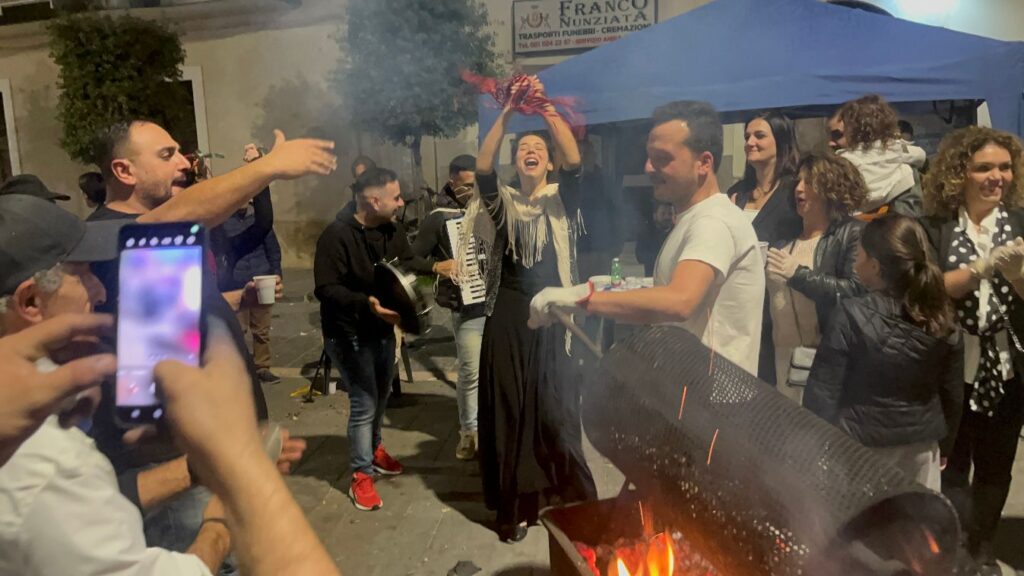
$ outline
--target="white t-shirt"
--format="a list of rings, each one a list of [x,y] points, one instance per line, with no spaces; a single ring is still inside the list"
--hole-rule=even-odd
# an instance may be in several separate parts
[[[678,215],[676,223],[663,245],[655,264],[654,281],[656,286],[669,284],[677,264],[685,260],[701,261],[716,269],[716,279],[708,294],[690,319],[680,325],[699,337],[704,345],[752,374],[757,374],[765,284],[764,264],[753,227],[742,211],[723,194],[716,194]]]
[[[109,461],[97,450],[92,440],[76,429],[63,429],[53,415],[26,441],[0,470],[0,576],[45,576],[87,574],[126,576],[210,576],[210,572],[197,556],[146,546],[141,513],[119,491],[114,471]]]

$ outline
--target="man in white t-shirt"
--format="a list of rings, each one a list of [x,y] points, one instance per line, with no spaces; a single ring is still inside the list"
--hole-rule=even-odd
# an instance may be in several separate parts
[[[574,309],[624,322],[646,324],[678,324],[698,336],[705,345],[752,374],[757,372],[765,281],[764,265],[754,230],[742,213],[719,189],[716,174],[723,148],[722,129],[717,112],[706,102],[681,101],[659,107],[653,114],[654,127],[648,136],[646,172],[652,182],[656,199],[673,205],[678,216],[676,223],[661,249],[655,267],[654,288],[617,292],[595,292],[591,283],[565,288],[547,288],[531,301],[531,326],[538,327],[552,322],[551,308]]]

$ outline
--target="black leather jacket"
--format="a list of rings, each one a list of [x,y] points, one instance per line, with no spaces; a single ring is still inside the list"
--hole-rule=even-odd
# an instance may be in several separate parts
[[[859,296],[866,292],[853,270],[860,239],[863,223],[850,218],[833,223],[820,239],[815,249],[813,269],[803,266],[798,267],[795,274],[788,282],[788,286],[814,301],[819,325],[824,334],[833,311],[841,299]],[[794,240],[790,238],[776,242],[773,247],[781,249]]]

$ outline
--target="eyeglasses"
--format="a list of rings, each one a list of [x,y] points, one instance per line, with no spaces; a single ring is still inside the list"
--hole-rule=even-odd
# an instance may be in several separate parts
[[[844,136],[844,132],[840,130],[835,129],[830,131],[829,136],[831,141],[836,142],[840,141]]]

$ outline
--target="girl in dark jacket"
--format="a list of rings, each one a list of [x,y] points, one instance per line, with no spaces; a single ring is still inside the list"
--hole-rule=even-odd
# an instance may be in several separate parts
[[[1021,424],[1022,405],[1021,378],[1024,373],[1024,308],[1023,251],[1019,243],[1024,230],[1024,172],[1021,165],[1022,145],[1014,135],[988,128],[969,127],[952,132],[944,138],[924,184],[926,209],[931,216],[923,223],[943,269],[946,291],[954,301],[957,319],[964,332],[964,405],[961,426],[942,479],[943,490],[957,507],[968,536],[968,551],[991,573],[998,573],[992,544],[1010,486]]]
[[[822,328],[827,326],[831,312],[841,299],[861,295],[864,289],[852,272],[862,224],[850,217],[858,209],[867,192],[862,176],[850,162],[838,157],[810,155],[800,162],[798,183],[794,194],[797,211],[802,223],[800,230],[775,242],[768,253],[767,282],[778,390],[800,404],[804,388],[789,376],[795,350],[800,347],[812,348],[818,345]]]
[[[954,324],[951,302],[944,290],[942,275],[932,256],[923,229],[910,218],[893,214],[869,223],[863,232],[854,271],[871,292],[865,296],[846,300],[838,307],[817,351],[804,400],[808,409],[831,423],[922,484],[934,490],[940,490],[940,450],[943,457],[951,452],[960,418],[963,396],[962,382],[963,346]]]
[[[744,150],[747,158],[744,177],[727,191],[728,196],[750,218],[759,242],[770,245],[783,239],[792,239],[800,233],[802,226],[801,219],[796,210],[794,195],[800,158],[794,126],[788,117],[773,111],[759,113],[747,122],[744,129]],[[776,372],[772,333],[771,315],[768,310],[768,297],[765,302],[758,374],[759,379],[776,384]]]

